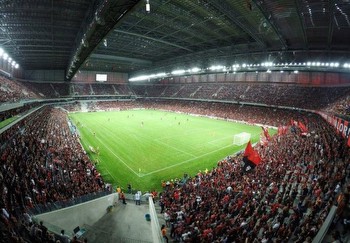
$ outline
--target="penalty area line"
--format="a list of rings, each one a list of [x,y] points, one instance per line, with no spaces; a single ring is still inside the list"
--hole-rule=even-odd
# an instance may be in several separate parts
[[[210,152],[203,154],[194,158],[189,159],[173,165],[165,167],[162,168],[148,173],[144,174],[141,176],[140,177],[148,176],[149,175],[172,168],[189,162],[194,160],[205,156],[213,153],[224,149],[229,147],[234,146],[230,144],[224,147],[219,148],[221,149],[214,150]]]

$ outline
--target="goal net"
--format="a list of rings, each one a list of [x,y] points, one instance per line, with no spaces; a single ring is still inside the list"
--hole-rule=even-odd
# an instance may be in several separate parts
[[[236,134],[234,135],[233,142],[234,145],[238,145],[238,146],[242,145],[246,143],[250,140],[251,136],[251,134],[250,133],[242,132],[243,133]]]

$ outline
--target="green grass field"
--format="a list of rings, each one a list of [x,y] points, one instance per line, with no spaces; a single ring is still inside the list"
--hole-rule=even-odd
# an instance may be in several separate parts
[[[251,133],[253,143],[258,141],[262,129],[259,127],[226,121],[188,115],[154,110],[129,110],[127,111],[80,113],[70,113],[70,118],[79,130],[82,144],[92,160],[99,160],[97,167],[105,181],[125,189],[129,182],[134,189],[139,189],[143,191],[161,188],[161,180],[168,180],[174,178],[182,178],[185,172],[193,177],[199,170],[211,169],[216,166],[217,161],[244,148],[246,146],[233,146],[233,135],[243,132]],[[89,146],[99,149],[99,155],[91,152]]]
[[[7,119],[1,122],[0,123],[0,129],[6,126],[11,123],[17,119],[18,119],[18,116],[14,116],[12,117]]]

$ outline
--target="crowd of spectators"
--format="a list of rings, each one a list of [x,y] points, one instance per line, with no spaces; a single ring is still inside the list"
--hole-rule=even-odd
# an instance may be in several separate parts
[[[2,111],[0,111],[0,122],[15,116],[17,116],[29,110],[35,106],[35,104],[26,104],[20,107],[8,110]]]
[[[94,94],[97,95],[113,95],[115,92],[113,86],[111,84],[99,83],[90,84]]]
[[[317,115],[297,111],[211,102],[206,102],[171,100],[166,101],[140,100],[136,102],[95,102],[91,108],[98,110],[114,110],[138,108],[159,109],[239,120],[247,122],[276,126],[281,125],[290,125],[290,119],[300,121],[307,126],[309,133],[305,137],[297,127],[288,131],[286,135],[274,136],[266,146],[256,146],[264,161],[255,168],[254,172],[246,174],[242,170],[242,156],[228,157],[224,160],[219,162],[217,167],[207,173],[201,172],[186,183],[175,183],[175,189],[170,187],[162,195],[162,201],[167,209],[166,214],[170,215],[171,235],[175,241],[184,242],[220,242],[282,242],[286,239],[296,242],[311,242],[323,223],[332,205],[338,204],[340,210],[345,202],[349,203],[350,152],[345,142],[334,130],[329,124]]]
[[[337,114],[348,116],[350,112],[349,105],[350,87],[322,87],[302,86],[294,84],[265,83],[247,82],[221,83],[192,83],[170,84],[128,84],[96,83],[50,83],[20,82],[0,76],[0,102],[16,102],[21,100],[49,98],[66,97],[70,95],[82,95],[87,96],[102,95],[109,96],[118,95],[127,96],[135,94],[142,97],[165,97],[195,99],[205,99],[246,103],[253,103],[276,106],[284,106],[308,109],[325,109],[330,112]]]
[[[217,117],[275,126],[289,123],[291,118],[307,125],[309,132],[308,136],[301,136],[298,130],[279,136],[274,136],[266,145],[257,147],[263,161],[250,173],[243,173],[241,167],[242,156],[230,157],[218,162],[218,166],[207,172],[201,172],[183,184],[178,184],[173,188],[167,187],[161,198],[168,215],[171,235],[176,241],[193,242],[199,239],[203,242],[266,242],[271,241],[280,242],[287,238],[295,242],[310,242],[318,231],[333,204],[345,188],[344,200],[348,202],[348,180],[350,169],[350,151],[343,141],[326,122],[317,116],[297,111],[215,102],[184,101],[178,100],[139,100],[137,101],[120,101],[90,102],[86,104],[89,110],[120,110],[137,108],[158,109]],[[36,205],[62,201],[89,193],[105,190],[105,186],[94,165],[85,154],[74,131],[67,120],[67,115],[62,109],[47,107],[31,115],[0,135],[0,140],[5,141],[0,148],[0,183],[1,233],[5,242],[25,242],[25,235],[31,237],[32,232],[40,232],[35,236],[38,242],[51,242],[53,236],[49,233],[44,234],[40,226],[31,222],[28,212]],[[68,105],[63,108],[73,111],[81,106],[80,102]]]
[[[21,83],[14,80],[10,80],[9,78],[2,76],[0,76],[0,103],[3,102],[16,102],[21,100],[25,100],[39,98],[39,95],[31,90],[22,85]]]
[[[350,87],[316,87],[269,83],[185,83],[181,84],[158,85],[142,85],[135,85],[130,88],[138,87],[134,91],[138,96],[155,97],[167,97],[182,98],[205,99],[213,99],[229,101],[255,103],[269,105],[294,107],[308,109],[318,109],[326,107],[330,103],[334,102],[338,99],[350,94]],[[152,96],[149,95],[150,91],[150,88],[154,88],[156,92],[152,92]]]
[[[41,82],[24,82],[25,81],[21,82],[21,84],[29,89],[33,90],[36,93],[42,98],[53,98],[64,97],[69,96],[69,90],[70,84],[68,83],[61,83]]]
[[[71,83],[72,87],[73,95],[82,95],[86,96],[93,95],[132,95],[134,94],[127,84],[122,84],[102,83]]]
[[[342,204],[349,201],[350,152],[344,142],[325,121],[316,116],[309,116],[303,120],[307,125],[310,132],[309,136],[300,136],[300,132],[289,132],[285,135],[279,136],[274,136],[266,146],[257,146],[263,161],[249,174],[242,171],[242,155],[234,157],[229,157],[219,162],[217,166],[207,173],[201,172],[186,182],[176,184],[174,188],[168,187],[162,194],[161,200],[166,209],[166,214],[170,217],[169,221],[171,237],[177,242],[311,242],[319,230],[328,214],[332,205],[337,203],[340,209]]]
[[[191,114],[196,114],[240,121],[250,123],[263,124],[277,127],[285,122],[287,122],[292,118],[297,119],[305,114],[295,110],[285,110],[268,107],[260,107],[248,105],[242,105],[226,103],[214,102],[187,101],[179,100],[149,100],[128,101],[104,101],[88,102],[87,105],[89,111],[102,110],[120,110],[141,108],[150,109],[158,109],[177,112],[181,112]],[[69,110],[73,111],[74,107],[79,109],[79,106],[71,106],[69,107],[64,106]]]
[[[329,104],[324,110],[325,111],[334,114],[342,116],[346,118],[350,118],[350,95],[347,95],[333,103]]]
[[[20,242],[25,235],[30,235],[32,231],[28,214],[32,208],[38,205],[44,205],[60,201],[64,201],[94,192],[99,192],[105,190],[105,185],[94,165],[87,156],[79,143],[78,136],[69,124],[66,113],[62,109],[46,107],[30,115],[0,135],[1,144],[0,153],[0,187],[1,197],[0,201],[1,215],[2,235],[6,242]],[[40,241],[32,242],[49,242],[46,234],[40,234]]]

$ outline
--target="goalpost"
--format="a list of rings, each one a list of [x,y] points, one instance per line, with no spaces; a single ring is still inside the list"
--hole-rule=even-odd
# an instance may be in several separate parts
[[[246,143],[250,140],[251,136],[251,134],[250,133],[242,132],[243,133],[236,134],[234,135],[233,140],[233,145],[238,145],[238,146],[242,145]]]

